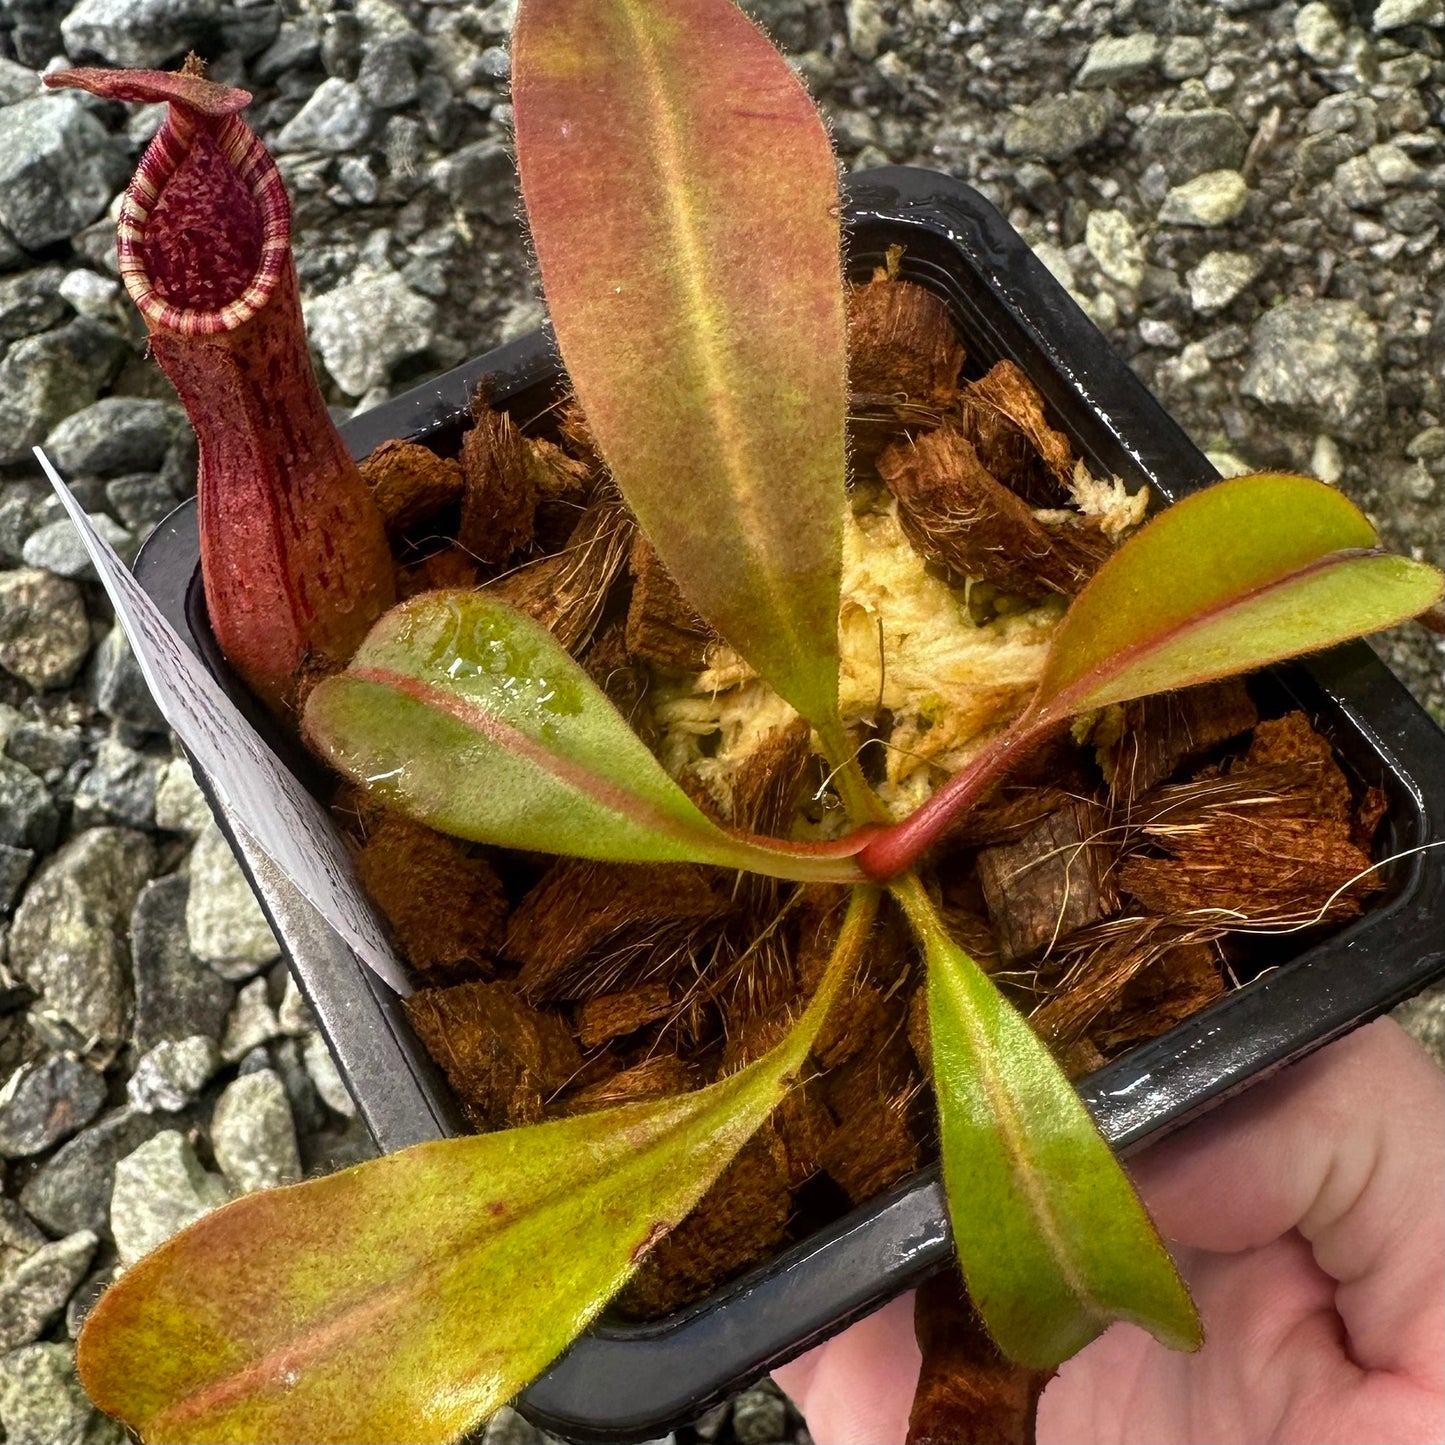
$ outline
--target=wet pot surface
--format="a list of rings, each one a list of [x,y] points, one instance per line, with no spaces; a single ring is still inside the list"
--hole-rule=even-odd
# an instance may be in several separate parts
[[[575,1441],[648,1439],[686,1422],[783,1361],[845,1326],[945,1262],[951,1249],[942,1188],[930,1168],[687,1309],[645,1325],[602,1324],[576,1343],[517,1403],[535,1423]],[[945,299],[976,360],[1012,359],[1029,375],[1091,469],[1174,500],[1215,479],[1214,471],[996,211],[971,189],[934,172],[889,167],[848,181],[849,264],[866,276],[891,244],[904,247],[901,274]],[[1445,913],[1445,861],[1432,850],[1390,864],[1387,889],[1360,919],[1303,952],[1282,953],[1252,979],[1167,1034],[1113,1061],[1081,1083],[1081,1092],[1111,1144],[1125,1153],[1411,995],[1445,972],[1438,919]],[[383,1151],[466,1130],[449,1091],[411,1030],[397,1001],[265,859],[247,856],[254,882],[367,1122]],[[1440,837],[1445,810],[1445,737],[1362,642],[1272,673],[1264,685],[1288,707],[1304,708],[1360,780],[1384,788],[1390,807],[1379,837],[1383,854],[1403,853]],[[470,394],[481,376],[493,378],[493,399],[525,424],[554,397],[559,368],[546,335],[537,334],[479,358],[350,422],[342,430],[358,458],[391,437],[415,438],[444,450],[460,436]],[[158,528],[136,562],[137,577],[264,735],[274,736],[269,722],[225,667],[209,634],[199,582],[194,504],[187,504]],[[277,739],[277,751],[304,778],[316,768]]]

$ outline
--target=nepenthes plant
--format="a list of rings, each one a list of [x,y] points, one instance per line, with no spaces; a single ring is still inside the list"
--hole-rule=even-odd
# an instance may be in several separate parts
[[[900,818],[875,794],[839,707],[839,623],[847,469],[848,357],[838,173],[825,128],[791,68],[730,0],[522,0],[512,49],[516,140],[526,214],[560,355],[587,427],[624,503],[693,608],[808,728],[848,823],[828,837],[769,836],[724,826],[688,796],[552,632],[490,593],[466,589],[428,590],[398,603],[377,506],[329,421],[306,359],[280,178],[238,113],[248,98],[190,73],[80,71],[46,77],[118,99],[169,102],[169,116],[132,185],[120,223],[122,273],[199,433],[204,582],[215,634],[246,681],[340,774],[407,817],[475,843],[628,864],[688,863],[849,890],[814,997],[768,1053],[701,1090],[489,1134],[434,1143],[219,1209],[128,1270],[92,1312],[79,1343],[80,1372],[95,1401],[149,1440],[452,1440],[511,1398],[584,1330],[805,1075],[830,1009],[864,956],[885,894],[905,915],[926,966],[933,1091],[957,1257],[972,1300],[1001,1350],[1027,1367],[1052,1367],[1121,1318],[1184,1350],[1201,1339],[1194,1306],[1133,1188],[1050,1051],[948,930],[919,870],[930,848],[1019,761],[1063,728],[1110,706],[1240,673],[1392,625],[1434,606],[1443,584],[1431,567],[1382,552],[1368,519],[1324,483],[1280,473],[1230,479],[1162,511],[1108,556],[1061,616],[1028,705],[931,796]]]

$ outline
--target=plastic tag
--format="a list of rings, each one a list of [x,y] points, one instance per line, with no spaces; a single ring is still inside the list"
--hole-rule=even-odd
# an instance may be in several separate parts
[[[283,766],[180,639],[107,542],[97,534],[80,505],[39,447],[33,451],[79,532],[160,711],[210,781],[233,826],[270,859],[375,973],[402,996],[413,991],[371,904],[356,881],[345,845],[329,815]]]

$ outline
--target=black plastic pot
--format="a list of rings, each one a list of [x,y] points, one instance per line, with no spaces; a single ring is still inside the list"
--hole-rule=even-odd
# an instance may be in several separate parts
[[[574,1345],[518,1402],[524,1414],[557,1434],[584,1441],[640,1440],[663,1434],[843,1327],[945,1262],[952,1246],[937,1172],[928,1169],[683,1312],[648,1325],[602,1324]],[[854,176],[848,184],[849,265],[864,275],[893,243],[904,246],[902,273],[947,300],[968,343],[972,367],[1009,357],[1029,374],[1096,473],[1150,486],[1170,501],[1214,479],[1216,473],[998,213],[973,190],[935,172],[891,167]],[[1396,1004],[1445,973],[1445,854],[1433,851],[1405,857],[1388,868],[1389,887],[1364,918],[1273,966],[1166,1035],[1107,1065],[1082,1084],[1083,1095],[1115,1149],[1126,1153]],[[378,1144],[385,1151],[464,1130],[455,1103],[391,995],[264,859],[248,858],[260,895]],[[1445,815],[1445,737],[1365,644],[1355,644],[1274,672],[1265,684],[1310,714],[1362,780],[1383,787],[1390,801],[1381,844],[1389,855],[1441,838]],[[525,423],[553,398],[559,370],[547,337],[540,333],[489,353],[350,422],[344,432],[358,457],[397,435],[442,443],[459,435],[469,395],[481,376],[493,377],[494,399]],[[145,588],[243,706],[252,704],[215,652],[199,587],[194,508],[189,504],[160,525],[135,565]]]

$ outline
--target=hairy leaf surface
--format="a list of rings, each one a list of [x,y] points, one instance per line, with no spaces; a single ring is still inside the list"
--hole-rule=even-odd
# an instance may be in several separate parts
[[[837,638],[844,497],[845,337],[836,164],[822,122],[792,69],[731,0],[523,0],[513,41],[513,100],[523,197],[559,348],[593,434],[644,530],[694,606],[833,744],[839,743]]]
[[[861,875],[846,853],[860,844],[797,845],[731,834],[713,824],[670,778],[605,696],[545,628],[512,608],[476,592],[426,592],[396,607],[377,623],[345,672],[324,680],[309,694],[304,715],[305,736],[318,753],[385,802],[442,831],[484,843],[617,861],[697,861],[804,880],[856,881]]]
[[[1131,1320],[1173,1348],[1196,1349],[1202,1337],[1193,1304],[1133,1187],[1072,1086],[1046,1047],[967,954],[950,940],[915,878],[896,889],[926,952],[934,1092],[939,1106],[944,1175],[956,1247],[971,1296],[999,1348],[1020,1364],[1043,1369],[1069,1358],[1116,1319]]]
[[[1227,480],[1188,497],[1160,514],[1106,563],[1070,608],[1053,642],[1032,712],[1056,718],[1233,674],[1396,625],[1427,608],[1441,596],[1441,575],[1429,565],[1375,551],[1379,538],[1363,513],[1335,489],[1308,477],[1261,473]]]
[[[304,1184],[246,1197],[202,1219],[127,1271],[90,1314],[78,1346],[81,1377],[96,1402],[151,1441],[441,1442],[454,1439],[526,1385],[584,1329],[661,1238],[684,1217],[785,1094],[803,1065],[829,1007],[858,960],[876,912],[876,893],[857,889],[823,981],[808,1008],[780,1045],[756,1063],[696,1093],[489,1135],[428,1143]]]

